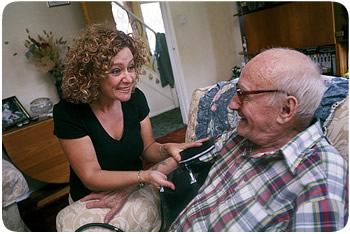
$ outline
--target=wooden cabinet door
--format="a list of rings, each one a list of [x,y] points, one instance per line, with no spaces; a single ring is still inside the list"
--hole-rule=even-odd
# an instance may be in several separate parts
[[[3,134],[3,144],[9,157],[15,166],[23,173],[35,179],[48,183],[69,183],[69,164],[58,141],[57,137],[53,135],[54,124],[53,123],[53,119],[49,119],[44,121],[33,123],[28,126],[16,129],[13,129]]]
[[[275,7],[247,14],[243,16],[244,32],[247,42],[248,53],[252,54],[259,53],[263,49],[275,47],[303,48],[317,46],[321,46],[335,44],[335,32],[333,2],[295,2],[285,4]]]

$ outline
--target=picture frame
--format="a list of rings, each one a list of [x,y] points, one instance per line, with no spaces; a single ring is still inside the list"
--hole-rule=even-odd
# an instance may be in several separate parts
[[[55,7],[59,6],[68,5],[70,4],[70,1],[48,1],[47,3],[49,8],[50,7]]]
[[[8,129],[13,127],[14,126],[21,126],[30,122],[30,115],[19,101],[16,96],[13,96],[2,100],[2,129],[4,130],[8,130]]]

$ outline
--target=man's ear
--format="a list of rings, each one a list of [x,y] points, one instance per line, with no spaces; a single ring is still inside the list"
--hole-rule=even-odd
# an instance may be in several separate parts
[[[297,112],[298,106],[298,100],[293,96],[288,96],[287,100],[283,105],[277,118],[277,122],[281,124],[284,124],[289,121],[293,119]]]

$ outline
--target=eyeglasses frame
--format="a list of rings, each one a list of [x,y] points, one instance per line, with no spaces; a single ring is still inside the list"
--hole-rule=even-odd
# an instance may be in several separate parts
[[[240,104],[242,104],[244,99],[247,95],[256,94],[271,92],[280,92],[285,93],[284,91],[280,90],[254,90],[246,91],[242,91],[238,84],[238,81],[235,86],[236,86],[236,90],[238,98],[240,102]]]

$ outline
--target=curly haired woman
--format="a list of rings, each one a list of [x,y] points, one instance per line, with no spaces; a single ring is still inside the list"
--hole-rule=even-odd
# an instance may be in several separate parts
[[[107,199],[109,204],[113,203],[110,213],[106,216],[104,221],[108,222],[124,203],[130,193],[146,184],[151,184],[158,188],[163,186],[175,189],[175,185],[165,179],[168,169],[166,163],[162,163],[155,168],[143,171],[140,156],[149,162],[159,162],[164,160],[174,166],[180,159],[179,152],[188,147],[201,146],[201,142],[177,144],[173,143],[161,144],[155,142],[149,116],[149,108],[145,97],[141,90],[135,87],[137,77],[146,61],[146,52],[143,42],[139,39],[102,25],[91,25],[81,35],[74,39],[74,44],[67,53],[62,87],[64,99],[54,106],[54,133],[58,138],[71,167],[70,182],[70,196],[74,202],[84,197],[83,201],[94,199]],[[99,207],[106,203],[91,202],[88,208]],[[111,191],[117,191],[119,196],[117,200]],[[98,191],[103,193],[88,195]],[[109,200],[103,196],[112,196]]]

